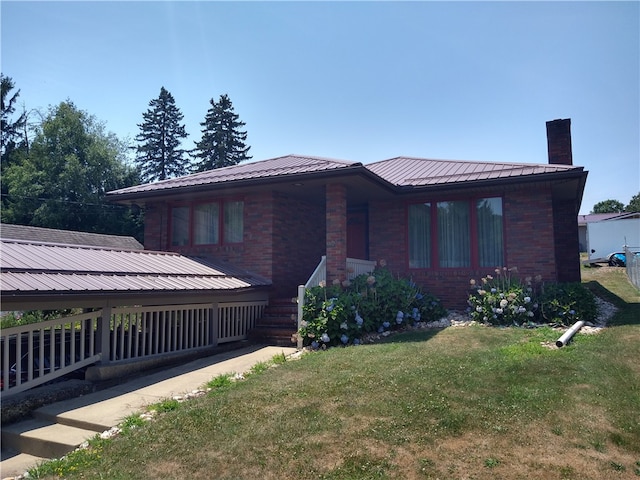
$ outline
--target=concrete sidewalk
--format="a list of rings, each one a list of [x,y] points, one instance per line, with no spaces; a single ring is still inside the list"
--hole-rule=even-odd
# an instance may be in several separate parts
[[[229,373],[243,373],[259,362],[269,361],[276,355],[283,353],[288,356],[297,351],[293,347],[251,346],[200,359],[127,381],[116,386],[75,398],[40,407],[34,413],[34,418],[2,427],[3,446],[0,473],[2,479],[12,478],[22,474],[47,458],[57,458],[72,450],[86,440],[117,425],[126,417],[162,400],[187,393],[197,389],[216,376]],[[25,446],[20,453],[4,449],[6,443],[17,443]]]

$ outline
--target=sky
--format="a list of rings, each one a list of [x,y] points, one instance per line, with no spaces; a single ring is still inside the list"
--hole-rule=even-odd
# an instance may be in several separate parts
[[[199,138],[210,100],[228,94],[245,128],[252,162],[294,153],[367,163],[399,156],[462,160],[547,164],[546,121],[571,118],[573,162],[589,172],[580,214],[587,214],[597,202],[613,198],[626,205],[640,190],[640,2],[431,2],[352,2],[84,1],[1,1],[0,6],[1,28],[1,70],[20,89],[19,105],[33,117],[67,99],[105,124],[105,129],[133,142],[149,104],[164,86],[173,96],[189,135],[182,147],[191,149]]]

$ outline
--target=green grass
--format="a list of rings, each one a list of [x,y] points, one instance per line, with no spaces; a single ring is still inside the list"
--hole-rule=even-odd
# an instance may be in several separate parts
[[[609,329],[597,335],[578,335],[563,349],[547,349],[560,335],[551,328],[527,329],[472,327],[406,333],[393,336],[381,344],[335,349],[305,355],[297,361],[276,361],[254,367],[245,380],[232,382],[229,377],[211,380],[211,394],[184,403],[110,441],[97,443],[93,451],[69,455],[66,465],[47,471],[42,467],[35,478],[98,478],[121,479],[176,478],[203,479],[352,479],[505,478],[570,479],[629,478],[640,473],[640,322],[638,297],[615,277],[611,280],[587,280],[593,289],[615,301],[620,308]]]

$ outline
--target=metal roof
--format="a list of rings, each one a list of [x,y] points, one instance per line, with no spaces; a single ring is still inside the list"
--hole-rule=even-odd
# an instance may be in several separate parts
[[[305,174],[329,171],[361,165],[357,163],[319,157],[292,155],[288,155],[266,160],[234,165],[161,181],[116,190],[108,193],[110,195],[117,195],[159,191],[183,187],[190,187],[235,181],[263,179],[288,175]]]
[[[4,239],[26,240],[53,243],[84,245],[99,246],[132,250],[143,250],[144,246],[131,236],[123,236],[72,231],[39,227],[8,224],[2,223],[0,226],[0,237]]]
[[[281,180],[287,176],[335,173],[358,173],[387,186],[400,193],[407,187],[420,188],[478,182],[534,179],[539,175],[559,175],[577,173],[583,173],[583,168],[571,165],[508,163],[477,161],[440,160],[409,157],[399,157],[367,164],[328,159],[319,157],[289,155],[270,159],[231,166],[158,182],[130,187],[110,192],[107,194],[115,200],[136,198],[165,192],[211,185],[219,185],[226,182],[252,181]]]
[[[3,295],[25,293],[62,292],[69,293],[92,292],[122,292],[206,290],[231,290],[270,285],[269,281],[254,274],[231,267],[173,253],[114,249],[99,247],[53,244],[3,239],[0,245],[1,290]]]
[[[494,180],[543,174],[582,170],[582,167],[550,164],[497,163],[493,162],[473,161],[439,160],[407,157],[398,157],[364,165],[367,169],[390,183],[400,187],[407,186],[426,186],[488,180]]]

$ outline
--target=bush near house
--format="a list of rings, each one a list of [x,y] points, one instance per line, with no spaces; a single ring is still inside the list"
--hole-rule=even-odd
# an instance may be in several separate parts
[[[304,343],[315,348],[344,344],[360,344],[364,334],[374,332],[383,332],[421,321],[425,322],[434,321],[446,316],[447,312],[436,297],[423,291],[410,279],[395,278],[390,271],[383,267],[378,267],[373,273],[360,275],[352,280],[329,286],[323,284],[306,290],[303,311],[303,319],[299,333],[304,339]]]
[[[323,284],[306,290],[301,327],[299,333],[304,338],[304,344],[316,349],[334,345],[356,345],[362,342],[363,335],[374,332],[381,333],[417,323],[437,321],[448,314],[437,297],[422,291],[411,279],[395,278],[387,269],[378,267],[371,275],[361,275],[352,280],[328,286]],[[597,317],[597,308],[593,294],[579,283],[544,283],[541,277],[526,277],[522,279],[516,276],[517,269],[497,268],[494,275],[487,275],[478,281],[470,280],[472,291],[468,299],[470,320],[497,326],[521,326],[539,324],[570,325],[578,320],[595,321]]]
[[[544,283],[541,277],[526,277],[522,280],[515,276],[517,269],[496,268],[495,276],[487,275],[477,283],[473,278],[470,282],[473,291],[469,297],[470,316],[474,321],[494,325],[512,325],[519,326],[543,323],[569,325],[579,320],[595,321],[598,313],[594,295],[579,283]]]

